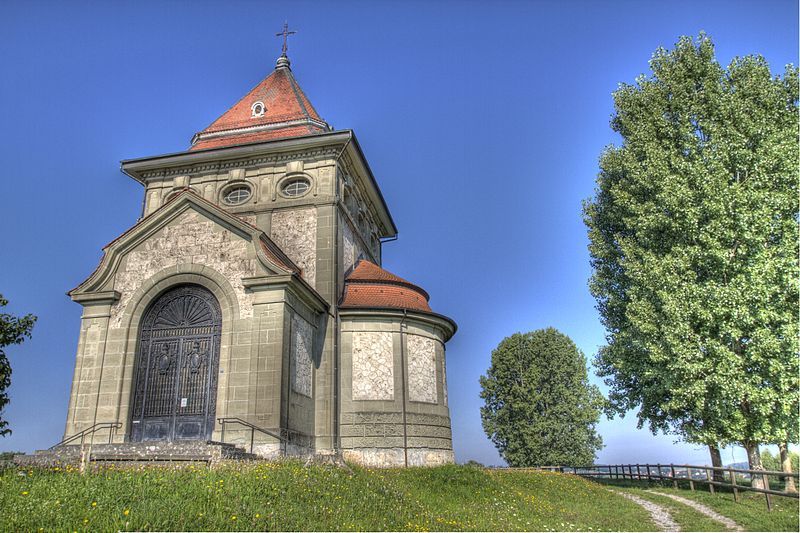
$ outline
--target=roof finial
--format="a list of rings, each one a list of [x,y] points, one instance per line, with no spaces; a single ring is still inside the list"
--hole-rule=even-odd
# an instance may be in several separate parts
[[[289,68],[290,62],[287,55],[288,47],[288,36],[298,33],[295,31],[289,31],[288,26],[288,22],[285,22],[282,31],[276,34],[276,36],[283,36],[282,53],[277,62],[276,68],[283,68],[281,67]]]

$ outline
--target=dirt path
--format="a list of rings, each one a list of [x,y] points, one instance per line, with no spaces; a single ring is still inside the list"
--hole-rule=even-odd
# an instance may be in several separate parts
[[[745,531],[742,527],[731,519],[720,514],[708,507],[698,502],[675,495],[649,490],[647,492],[661,496],[668,497],[676,501],[693,508],[702,514],[722,524],[728,529],[734,531]]]
[[[650,513],[652,519],[660,531],[673,532],[679,532],[681,527],[673,520],[667,509],[657,504],[629,493],[610,489],[613,492],[634,502],[642,507]]]

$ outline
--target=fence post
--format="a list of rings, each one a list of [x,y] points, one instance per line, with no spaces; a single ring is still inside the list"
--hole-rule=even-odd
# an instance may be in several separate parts
[[[691,468],[687,467],[687,475],[689,480],[690,490],[693,491],[695,490],[694,483],[692,476],[692,472]]]
[[[734,497],[735,502],[739,502],[739,498],[738,491],[735,478],[735,474],[732,468],[730,468],[729,471]]]
[[[764,493],[765,495],[767,507],[768,511],[771,512],[772,508],[771,502],[771,498],[769,493]],[[764,474],[762,474],[762,479],[764,483],[765,487],[766,490],[770,490],[768,475]]]
[[[637,480],[641,481],[641,476],[640,465],[638,464],[636,465],[637,469]]]
[[[670,465],[672,479],[673,481],[673,487],[674,489],[678,489],[678,483],[675,470],[674,463]]]
[[[706,476],[706,478],[708,482],[710,492],[713,496],[715,494],[714,475],[714,471],[710,471],[707,467],[705,470]]]

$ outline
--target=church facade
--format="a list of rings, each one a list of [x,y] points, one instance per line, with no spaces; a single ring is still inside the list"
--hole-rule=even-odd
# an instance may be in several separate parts
[[[425,290],[381,268],[381,240],[396,237],[397,228],[352,130],[333,130],[318,114],[296,81],[285,52],[273,72],[203,131],[196,134],[186,152],[122,161],[122,171],[144,186],[143,216],[132,228],[106,246],[99,267],[68,295],[84,307],[64,437],[104,425],[91,439],[111,443],[209,441],[251,445],[258,456],[340,454],[346,459],[374,466],[430,465],[454,462],[447,393],[445,344],[457,330],[454,321],[431,310]]]

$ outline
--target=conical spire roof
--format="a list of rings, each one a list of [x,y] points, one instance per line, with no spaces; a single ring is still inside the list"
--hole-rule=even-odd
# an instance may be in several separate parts
[[[319,115],[292,75],[289,58],[283,53],[277,61],[275,70],[210,125],[193,137],[191,150],[225,147],[257,142],[302,136],[330,131],[330,127]]]

